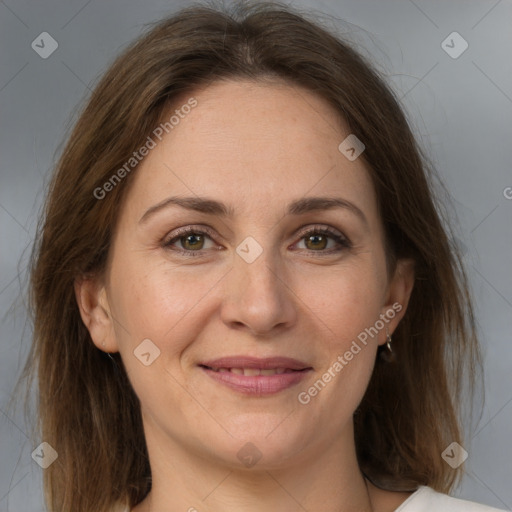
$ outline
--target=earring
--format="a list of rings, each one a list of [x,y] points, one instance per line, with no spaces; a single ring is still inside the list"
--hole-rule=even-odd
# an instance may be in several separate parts
[[[388,331],[387,325],[385,328],[386,330],[386,344],[387,350],[381,350],[381,357],[387,362],[395,362],[396,360],[396,355],[393,351],[391,346],[392,340],[392,339]]]

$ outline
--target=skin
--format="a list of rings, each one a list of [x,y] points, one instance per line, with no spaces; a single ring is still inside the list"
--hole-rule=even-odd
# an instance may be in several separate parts
[[[362,398],[372,373],[378,345],[387,341],[384,328],[305,406],[296,397],[319,379],[365,328],[370,327],[397,302],[403,307],[387,325],[391,335],[405,312],[414,281],[413,262],[401,259],[391,280],[386,273],[383,232],[373,187],[362,157],[350,162],[337,148],[349,133],[325,101],[304,89],[278,82],[224,81],[194,92],[198,105],[147,155],[138,168],[120,213],[105,274],[95,279],[77,280],[75,289],[82,316],[98,349],[120,353],[134,389],[140,400],[153,480],[152,492],[133,511],[257,512],[271,510],[294,512],[301,510],[391,512],[411,494],[379,490],[364,478],[356,461],[352,416]],[[271,396],[247,396],[213,381],[197,364],[207,359],[240,354],[259,357],[288,356],[307,362],[313,369],[301,383]],[[169,206],[139,222],[146,210],[171,196],[202,196],[221,201],[234,208],[234,216],[225,218]],[[355,204],[364,213],[367,223],[347,209],[317,210],[297,216],[285,215],[287,205],[296,199],[316,196],[341,197]],[[201,250],[201,255],[189,258],[161,245],[181,226],[209,226],[215,235],[187,243],[186,237],[172,242],[175,249]],[[312,243],[299,232],[302,227],[329,226],[349,238],[354,246],[322,256],[339,245],[330,237]],[[160,349],[160,356],[146,367],[132,354],[141,341],[148,338]],[[238,245],[250,235],[264,250],[254,262],[248,263],[235,252]],[[263,457],[249,469],[236,456],[247,441],[255,445]]]

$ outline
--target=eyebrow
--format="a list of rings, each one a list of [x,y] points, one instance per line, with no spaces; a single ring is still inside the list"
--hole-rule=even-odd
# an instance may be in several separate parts
[[[234,216],[234,208],[223,203],[206,197],[170,197],[151,207],[140,218],[139,223],[143,223],[156,213],[171,206],[177,206],[185,209],[202,213],[224,217],[230,217]],[[368,221],[361,209],[351,202],[343,198],[331,197],[305,197],[294,201],[288,205],[287,215],[293,215],[297,216],[314,211],[325,210],[331,210],[337,208],[342,208],[351,212],[357,216],[368,226]]]

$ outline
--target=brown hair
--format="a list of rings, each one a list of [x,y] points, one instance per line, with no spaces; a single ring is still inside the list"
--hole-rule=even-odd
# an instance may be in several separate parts
[[[93,191],[104,184],[146,140],[179,95],[193,92],[194,88],[225,79],[279,79],[304,88],[325,99],[366,147],[363,157],[374,185],[385,230],[388,269],[391,276],[398,258],[413,258],[416,263],[416,279],[406,314],[393,335],[393,345],[398,361],[390,364],[378,359],[368,389],[354,416],[357,454],[362,472],[378,486],[392,490],[414,489],[424,484],[447,493],[459,479],[463,465],[455,471],[442,460],[441,453],[453,440],[463,444],[460,410],[466,379],[472,396],[475,375],[481,360],[467,279],[457,249],[450,244],[448,219],[435,199],[434,172],[416,141],[396,98],[376,71],[348,44],[306,15],[275,2],[233,6],[231,11],[196,4],[160,22],[119,56],[95,88],[66,144],[52,179],[33,254],[30,299],[34,325],[33,346],[24,372],[30,382],[38,371],[38,429],[43,439],[57,450],[59,457],[44,473],[45,498],[51,511],[106,512],[119,500],[135,506],[150,492],[151,475],[138,401],[118,354],[114,355],[115,364],[93,344],[79,314],[72,283],[82,275],[102,275],[119,210],[135,169],[99,201]]]

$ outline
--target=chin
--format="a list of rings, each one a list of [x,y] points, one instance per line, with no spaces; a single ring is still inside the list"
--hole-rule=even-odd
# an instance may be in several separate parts
[[[225,425],[229,433],[225,433],[221,438],[212,439],[208,443],[209,452],[215,447],[215,455],[224,460],[227,465],[237,470],[243,469],[266,470],[279,469],[294,464],[297,457],[308,446],[307,438],[314,438],[314,429],[311,427],[311,435],[307,435],[303,426],[285,419],[290,411],[278,415],[262,415],[265,417],[259,417],[255,414],[244,415],[243,418],[237,419],[236,424]]]

